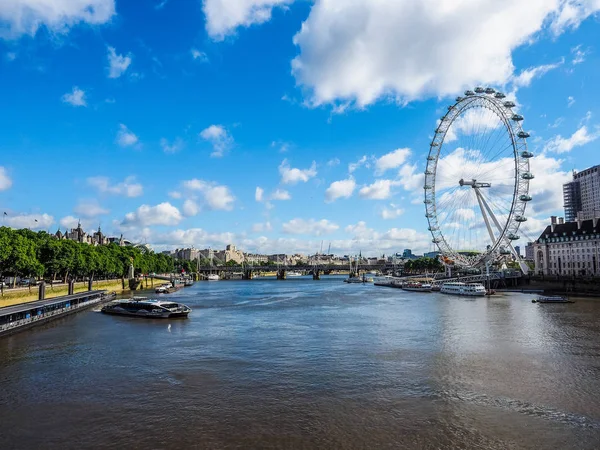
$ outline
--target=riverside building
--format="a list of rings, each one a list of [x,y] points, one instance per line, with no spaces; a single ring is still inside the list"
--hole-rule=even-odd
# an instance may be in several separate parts
[[[573,222],[566,222],[561,218],[552,215],[551,223],[542,233],[538,239],[533,245],[533,249],[536,274],[571,276],[594,276],[600,274],[599,244],[600,240],[600,217],[584,220],[579,219]]]

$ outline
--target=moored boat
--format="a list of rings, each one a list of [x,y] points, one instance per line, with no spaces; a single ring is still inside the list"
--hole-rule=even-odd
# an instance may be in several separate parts
[[[440,292],[446,294],[464,296],[486,296],[486,289],[482,284],[478,283],[449,282],[442,284]]]
[[[405,284],[404,284],[402,288],[403,290],[417,292],[431,292],[433,287],[429,284],[425,284],[418,282],[409,282]]]
[[[167,301],[163,301],[156,299],[150,299],[143,297],[133,297],[135,298],[118,300],[105,305],[101,310],[102,313],[116,315],[122,315],[138,317],[153,318],[170,318],[187,317],[192,310],[186,305],[179,303]]]
[[[207,275],[207,280],[210,281],[218,281],[220,280],[220,276],[217,274],[211,274]]]
[[[532,300],[532,303],[574,303],[574,301],[562,296],[540,296],[537,298]]]
[[[297,271],[290,271],[286,273],[287,278],[288,277],[301,277],[302,275],[302,273]]]

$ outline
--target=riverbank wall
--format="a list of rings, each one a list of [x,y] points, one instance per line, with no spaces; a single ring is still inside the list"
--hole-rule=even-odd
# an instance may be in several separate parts
[[[595,297],[600,297],[600,279],[586,279],[580,278],[576,279],[568,278],[550,278],[532,277],[527,285],[527,289],[543,289],[545,294],[570,295],[576,296]]]
[[[0,297],[0,308],[38,300],[38,287],[33,285],[30,289],[26,288],[22,289],[6,289]],[[115,279],[111,280],[98,280],[93,282],[93,290],[105,290],[110,292],[114,291],[118,293],[124,292],[121,279]],[[48,299],[68,295],[68,285],[64,284],[54,285],[46,284],[45,291],[45,298]],[[74,289],[74,293],[80,293],[88,290],[88,281],[75,283]],[[125,291],[129,291],[127,283]]]

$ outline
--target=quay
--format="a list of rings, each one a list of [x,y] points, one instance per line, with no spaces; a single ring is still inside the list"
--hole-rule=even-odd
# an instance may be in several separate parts
[[[45,300],[41,300],[0,308],[0,337],[14,333],[76,312],[93,305],[111,300],[116,297],[116,293],[109,293],[104,290],[92,290],[84,292]]]

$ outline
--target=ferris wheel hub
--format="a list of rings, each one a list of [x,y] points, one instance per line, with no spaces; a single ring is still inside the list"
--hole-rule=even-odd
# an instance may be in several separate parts
[[[491,183],[483,182],[479,182],[475,179],[469,180],[471,181],[465,181],[464,179],[460,179],[462,180],[459,180],[459,185],[462,186],[470,186],[475,189],[476,188],[489,188],[491,187]]]

